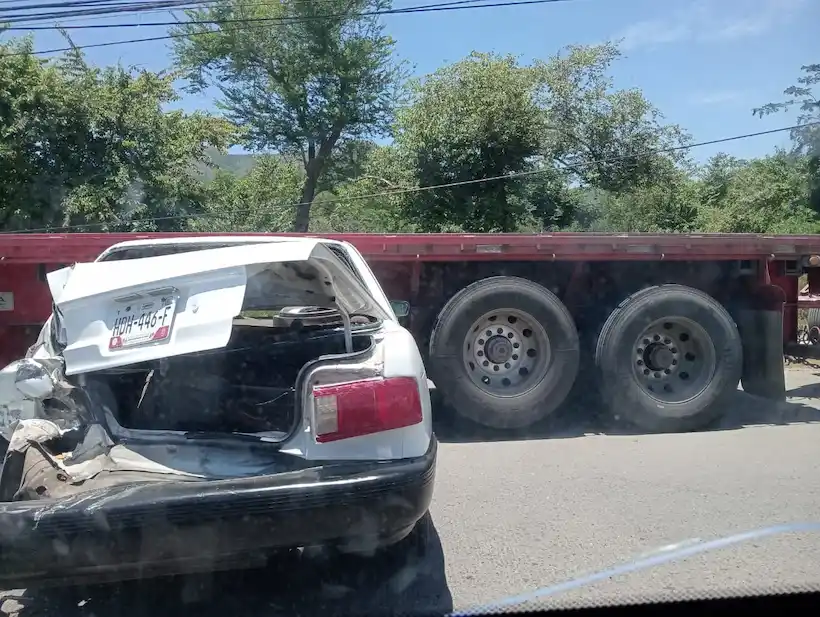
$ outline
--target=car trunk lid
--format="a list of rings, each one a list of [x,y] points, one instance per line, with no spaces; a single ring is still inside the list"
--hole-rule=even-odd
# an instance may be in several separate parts
[[[336,308],[344,316],[359,314],[379,319],[391,318],[373,297],[363,280],[321,240],[306,238],[297,242],[250,244],[126,260],[80,263],[49,274],[48,279],[58,318],[66,375],[80,374],[224,347],[229,341],[234,319],[242,310],[270,308],[274,306],[299,305]]]

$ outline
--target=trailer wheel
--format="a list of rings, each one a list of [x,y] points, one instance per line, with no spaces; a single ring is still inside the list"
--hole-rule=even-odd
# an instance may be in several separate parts
[[[603,398],[616,416],[622,416],[643,429],[653,431],[686,431],[703,427],[718,417],[724,410],[726,400],[736,389],[742,373],[742,343],[737,327],[728,312],[715,300],[701,291],[679,285],[663,285],[645,289],[629,297],[609,316],[599,336],[596,349],[596,363],[601,373]]]
[[[808,337],[809,343],[813,345],[820,344],[820,309],[813,308],[808,310],[807,315]]]
[[[430,360],[433,380],[451,406],[461,415],[488,427],[506,429],[526,427],[555,410],[567,396],[578,372],[579,342],[573,319],[561,301],[544,287],[523,278],[500,276],[484,279],[465,287],[450,300],[438,316],[430,338]]]

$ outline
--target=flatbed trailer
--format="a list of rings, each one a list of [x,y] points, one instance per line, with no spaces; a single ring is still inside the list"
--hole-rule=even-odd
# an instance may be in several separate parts
[[[820,236],[784,236],[741,234],[628,234],[558,233],[550,234],[342,234],[326,236],[352,243],[363,255],[390,298],[410,303],[406,322],[427,357],[428,370],[438,389],[459,413],[480,424],[501,429],[524,428],[558,409],[574,389],[600,392],[614,413],[649,430],[688,430],[703,426],[720,414],[726,397],[741,381],[745,391],[775,399],[784,399],[783,354],[820,357],[814,346],[798,344],[798,308],[820,308]],[[111,245],[129,240],[217,234],[114,233],[104,234],[0,234],[0,362],[6,363],[24,354],[52,309],[45,274],[73,262],[94,260]],[[807,274],[805,293],[799,293],[799,278]]]

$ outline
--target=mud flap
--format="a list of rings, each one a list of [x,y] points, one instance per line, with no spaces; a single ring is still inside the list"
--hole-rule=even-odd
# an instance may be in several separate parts
[[[742,387],[745,392],[772,400],[783,401],[786,397],[783,350],[783,309],[786,297],[782,289],[772,284],[758,287],[745,306],[737,311],[736,317],[743,344],[743,360]]]

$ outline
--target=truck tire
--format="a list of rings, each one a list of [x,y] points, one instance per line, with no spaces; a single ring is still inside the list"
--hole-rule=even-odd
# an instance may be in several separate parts
[[[722,305],[701,291],[680,285],[661,285],[645,289],[630,296],[609,316],[600,333],[596,347],[595,360],[600,373],[603,398],[615,416],[624,418],[645,430],[656,432],[673,432],[693,430],[706,426],[724,411],[727,399],[737,388],[742,373],[742,343],[736,324]]]
[[[808,339],[809,343],[815,345],[820,344],[820,309],[813,308],[808,310],[807,315],[807,319]]]
[[[498,429],[513,429],[526,427],[551,413],[564,401],[572,386],[578,371],[579,355],[579,339],[572,317],[561,301],[547,289],[526,279],[507,276],[485,278],[462,289],[442,309],[432,330],[429,349],[432,379],[447,401],[460,415],[485,426]]]

